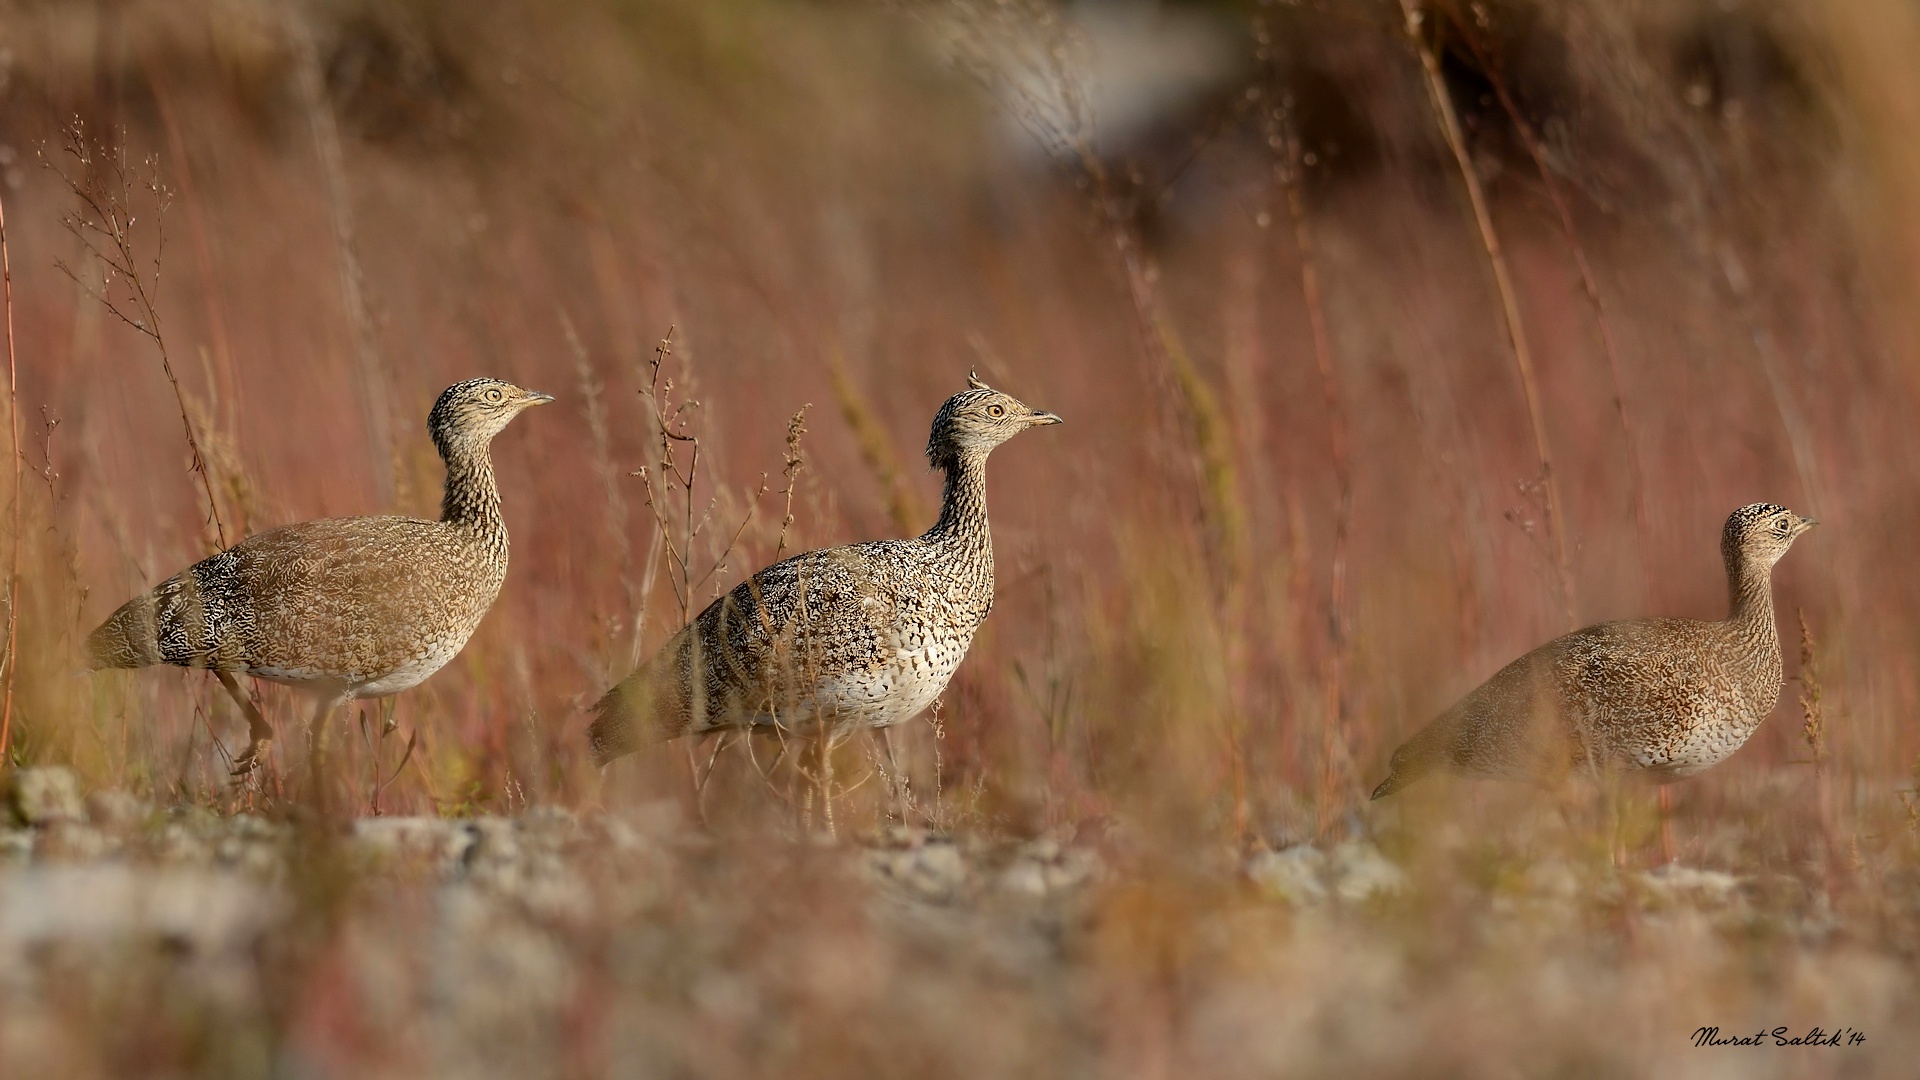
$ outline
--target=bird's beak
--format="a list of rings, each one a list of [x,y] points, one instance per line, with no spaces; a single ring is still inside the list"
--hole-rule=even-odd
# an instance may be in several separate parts
[[[556,400],[552,395],[535,391],[528,391],[524,403],[526,407],[530,407],[552,403]]]
[[[1816,519],[1806,518],[1800,518],[1797,533],[1804,533],[1820,523]]]
[[[1063,419],[1057,415],[1050,412],[1036,411],[1029,417],[1030,426],[1038,426],[1055,425],[1063,423]]]

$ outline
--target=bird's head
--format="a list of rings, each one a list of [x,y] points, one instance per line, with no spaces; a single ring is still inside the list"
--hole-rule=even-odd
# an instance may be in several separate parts
[[[456,448],[472,449],[484,446],[516,416],[527,408],[552,402],[552,396],[491,378],[477,378],[454,384],[442,392],[431,411],[428,420],[429,433],[443,457]]]
[[[968,389],[948,399],[939,410],[933,422],[927,449],[928,460],[935,468],[951,468],[965,452],[984,454],[1016,435],[1030,428],[1061,423],[1063,419],[1052,413],[1031,408],[1010,395],[989,386],[970,372]]]
[[[1780,505],[1768,503],[1754,503],[1740,508],[1730,515],[1723,530],[1722,549],[1728,564],[1770,568],[1785,554],[1797,537],[1817,524],[1813,519],[1802,517]]]

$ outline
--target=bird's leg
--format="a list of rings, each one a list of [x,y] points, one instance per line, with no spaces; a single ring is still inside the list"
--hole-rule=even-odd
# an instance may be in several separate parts
[[[911,804],[910,781],[899,765],[890,725],[878,728],[880,738],[886,757],[887,767],[885,771],[889,789],[889,798],[894,814],[903,825],[907,822],[907,817]]]
[[[823,714],[820,725],[820,735],[816,741],[818,749],[818,784],[821,798],[822,816],[829,840],[837,840],[837,830],[834,812],[834,771],[833,752],[837,743],[833,726]]]
[[[323,819],[327,814],[327,803],[324,779],[324,758],[326,742],[326,724],[335,709],[351,699],[345,692],[328,692],[321,695],[308,728],[308,743],[307,752],[310,783],[315,806]]]
[[[1603,782],[1602,788],[1603,812],[1607,830],[1610,860],[1617,871],[1625,869],[1627,862],[1626,842],[1623,834],[1625,827],[1625,816],[1617,784],[1612,782]],[[1609,777],[1602,780],[1609,781],[1613,778]]]
[[[235,701],[248,721],[250,743],[247,749],[232,761],[232,776],[244,777],[259,767],[270,747],[274,732],[250,697],[241,689],[231,672],[216,669],[215,674],[221,684]]]
[[[1672,813],[1672,798],[1670,786],[1663,784],[1658,789],[1658,796],[1660,820],[1660,834],[1662,861],[1667,864],[1674,863],[1675,857],[1671,817]]]
[[[704,791],[717,767],[717,759],[727,745],[732,734],[731,729],[721,728],[716,735],[712,750],[708,757],[704,770],[695,769],[695,810],[703,824],[708,823],[704,807]]]
[[[720,729],[714,741],[713,748],[703,769],[696,774],[696,793],[703,793],[717,766],[717,759],[728,743],[732,732],[727,729]]]

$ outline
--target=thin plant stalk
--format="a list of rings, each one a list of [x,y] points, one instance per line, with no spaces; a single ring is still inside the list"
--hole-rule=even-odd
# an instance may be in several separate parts
[[[567,313],[562,309],[559,314],[562,330],[574,360],[591,442],[594,451],[591,466],[601,482],[605,511],[604,520],[609,539],[620,554],[619,579],[625,599],[625,616],[635,620],[629,636],[628,668],[637,665],[640,659],[643,627],[636,615],[642,608],[639,586],[635,579],[631,547],[627,537],[628,507],[619,482],[619,470],[613,460],[610,433],[604,401],[604,387],[594,373],[589,355]]]
[[[1055,113],[1015,79],[1012,84],[1019,94],[1016,118],[1056,161],[1078,173],[1126,283],[1130,305],[1156,397],[1170,404],[1159,413],[1182,436],[1168,442],[1179,449],[1192,478],[1197,502],[1206,525],[1213,585],[1222,602],[1217,628],[1224,639],[1242,642],[1246,636],[1246,606],[1241,595],[1249,564],[1250,539],[1228,421],[1210,384],[1192,361],[1159,295],[1157,266],[1141,241],[1135,215],[1149,195],[1136,184],[1123,188],[1098,152],[1096,118],[1081,75],[1074,67],[1075,43],[1064,21],[1043,5],[1028,13],[1040,44],[1031,66],[1055,96]],[[1231,790],[1231,817],[1236,843],[1244,841],[1250,822],[1244,731],[1243,651],[1226,649],[1228,698],[1223,730],[1225,763]]]
[[[1075,173],[1123,276],[1145,364],[1143,372],[1160,407],[1155,414],[1169,433],[1163,444],[1192,475],[1196,505],[1215,532],[1214,543],[1224,563],[1240,541],[1239,502],[1217,498],[1223,481],[1233,481],[1232,457],[1223,447],[1209,387],[1188,361],[1171,321],[1166,316],[1155,285],[1159,270],[1141,243],[1135,219],[1138,210],[1156,196],[1125,176],[1117,178],[1099,152],[1093,107],[1075,63],[1081,46],[1062,11],[1041,0],[999,0],[993,3],[956,4],[957,19],[971,54],[960,57],[963,65],[986,85],[1011,91],[1003,98],[1012,117],[1057,164]]]
[[[174,173],[186,206],[197,270],[201,280],[203,302],[220,380],[217,384],[226,406],[225,424],[230,430],[234,428],[239,406],[230,337],[220,300],[208,230],[186,150],[184,137],[166,84],[152,68],[151,54],[143,56],[148,65],[147,78],[174,163]]]
[[[713,555],[704,573],[694,573],[694,544],[713,521],[714,499],[696,517],[695,501],[702,457],[702,437],[697,423],[700,401],[690,398],[674,400],[675,381],[664,369],[674,354],[674,326],[670,326],[648,363],[647,386],[639,392],[653,425],[658,464],[647,464],[630,474],[642,480],[645,504],[654,521],[656,550],[663,550],[680,615],[679,626],[686,627],[695,618],[695,593],[713,579],[718,594],[720,580],[768,489],[765,474],[748,496],[748,507],[737,527]],[[701,771],[694,755],[694,740],[686,740],[687,761],[695,792],[696,811],[700,808]],[[705,680],[694,679],[693,730],[699,730],[704,717],[704,704],[697,695]],[[693,669],[698,671],[702,663],[696,636]],[[646,591],[650,592],[654,561],[650,556]]]
[[[1833,887],[1837,855],[1832,807],[1832,787],[1827,728],[1822,700],[1822,686],[1818,648],[1807,619],[1805,609],[1798,611],[1798,625],[1800,642],[1799,701],[1803,716],[1802,735],[1808,747],[1810,761],[1815,773],[1816,809],[1823,845],[1823,864],[1829,890]]]
[[[902,472],[885,429],[849,371],[843,354],[836,347],[827,353],[826,360],[835,395],[843,416],[854,435],[861,457],[881,489],[887,504],[887,513],[895,528],[904,534],[911,535],[923,525],[927,512],[913,492],[902,479]]]
[[[1400,0],[1406,33],[1417,54],[1440,131],[1453,156],[1468,194],[1473,217],[1499,293],[1505,325],[1524,397],[1532,439],[1540,468],[1540,486],[1548,517],[1549,542],[1558,584],[1565,626],[1573,628],[1576,610],[1573,581],[1567,553],[1565,521],[1554,476],[1540,395],[1518,297],[1493,221],[1486,195],[1473,162],[1437,58],[1422,29],[1427,19],[1417,0]]]
[[[159,180],[155,161],[148,159],[149,176],[143,183],[156,203],[156,240],[151,279],[140,270],[132,234],[135,217],[130,204],[132,184],[127,175],[123,147],[111,152],[91,146],[78,119],[64,128],[64,151],[79,167],[79,177],[69,176],[48,162],[80,203],[80,211],[66,215],[62,222],[80,242],[85,252],[103,264],[107,275],[98,290],[81,278],[74,268],[62,262],[55,264],[120,322],[150,340],[159,354],[162,370],[174,394],[191,456],[189,471],[199,476],[219,550],[228,546],[223,520],[211,485],[208,463],[193,425],[186,396],[175,371],[162,330],[158,307],[161,259],[165,241],[163,218],[172,195]],[[117,277],[127,293],[125,300],[117,300],[111,290]],[[111,173],[111,187],[101,186],[110,182],[97,171],[103,167]]]
[[[1749,332],[1768,392],[1787,438],[1796,473],[1810,514],[1817,518],[1822,516],[1817,457],[1813,436],[1790,387],[1779,349],[1760,312],[1760,305],[1744,263],[1731,241],[1722,240],[1716,253],[1722,277]]]
[[[1646,501],[1646,487],[1639,445],[1626,405],[1622,367],[1612,322],[1577,229],[1570,204],[1548,163],[1542,141],[1519,108],[1506,83],[1455,7],[1450,4],[1447,12],[1471,50],[1529,154],[1555,212],[1586,297],[1594,313],[1597,332],[1607,364],[1616,415],[1626,447],[1631,499],[1639,545],[1639,566],[1644,597],[1652,598],[1652,583],[1647,554],[1651,540],[1651,527]]]
[[[1334,809],[1334,792],[1342,781],[1347,751],[1344,728],[1346,711],[1345,666],[1347,647],[1348,568],[1354,489],[1346,410],[1334,366],[1333,352],[1322,300],[1317,258],[1301,189],[1303,160],[1301,144],[1283,111],[1275,116],[1276,131],[1287,155],[1278,170],[1287,206],[1300,267],[1300,286],[1327,415],[1330,463],[1337,490],[1327,609],[1327,653],[1323,683],[1325,697],[1320,774],[1316,806],[1319,830],[1325,832]]]
[[[286,31],[295,51],[295,79],[321,171],[335,251],[342,299],[353,336],[358,367],[359,396],[362,401],[368,433],[375,448],[374,475],[379,501],[390,506],[408,495],[398,444],[393,440],[390,377],[380,355],[373,320],[366,295],[365,278],[357,250],[356,235],[337,120],[325,95],[317,47],[294,3],[285,3]]]
[[[787,431],[783,472],[785,479],[783,494],[785,504],[773,561],[778,562],[786,549],[790,532],[795,522],[793,503],[799,474],[805,466],[800,446],[801,438],[806,432],[804,421],[811,404],[803,404],[790,419]]]
[[[4,767],[9,749],[15,686],[18,666],[17,645],[20,573],[20,550],[23,538],[22,523],[21,456],[19,442],[17,369],[14,338],[10,259],[7,241],[4,204],[0,201],[0,279],[4,292],[4,309],[7,352],[9,429],[13,466],[11,525],[11,548],[7,584],[7,620],[4,663],[4,704],[0,706],[0,767]]]

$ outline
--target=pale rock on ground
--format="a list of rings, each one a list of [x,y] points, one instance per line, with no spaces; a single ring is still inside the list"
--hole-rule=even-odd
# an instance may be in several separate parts
[[[1249,859],[1244,869],[1247,877],[1272,897],[1301,907],[1322,904],[1330,898],[1346,904],[1357,904],[1402,893],[1409,885],[1407,875],[1372,844],[1359,839],[1338,843],[1328,852],[1310,844],[1298,844],[1276,851],[1260,852]]]
[[[73,771],[62,767],[53,766],[15,769],[8,784],[7,797],[8,807],[15,823],[26,826],[43,826],[58,822],[85,820],[86,816],[80,794],[80,785]]]

